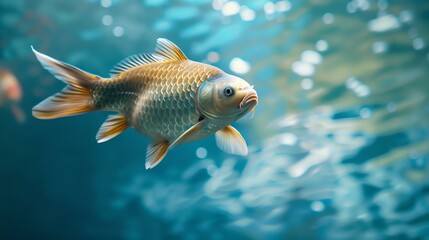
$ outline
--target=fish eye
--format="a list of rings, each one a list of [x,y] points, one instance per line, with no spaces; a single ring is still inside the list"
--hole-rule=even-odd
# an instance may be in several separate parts
[[[230,86],[226,86],[228,87],[225,87],[224,91],[224,95],[228,97],[234,95],[234,88]]]

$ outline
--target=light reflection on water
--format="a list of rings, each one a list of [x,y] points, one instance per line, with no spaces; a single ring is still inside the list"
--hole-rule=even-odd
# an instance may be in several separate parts
[[[159,239],[144,233],[151,222],[143,222],[145,218],[128,212],[130,207],[167,223],[169,234],[187,239],[297,239],[425,239],[429,230],[428,184],[429,132],[428,67],[427,32],[425,28],[429,6],[416,1],[370,1],[364,0],[338,1],[202,1],[191,5],[189,1],[147,0],[130,3],[123,1],[87,1],[88,8],[94,8],[94,24],[85,25],[75,31],[87,45],[100,44],[99,55],[111,48],[125,56],[139,50],[151,49],[152,41],[158,36],[168,36],[178,43],[192,59],[203,60],[239,75],[255,85],[261,100],[253,119],[240,121],[237,125],[248,140],[250,153],[246,159],[228,156],[211,147],[213,142],[200,146],[190,144],[187,158],[194,160],[180,163],[170,156],[158,167],[166,170],[153,173],[141,172],[141,168],[125,167],[119,171],[124,180],[113,183],[115,196],[99,201],[112,203],[99,212],[109,212],[112,218],[124,218],[123,237],[127,239]],[[61,50],[74,63],[89,63],[96,72],[113,63],[117,58],[96,59],[86,51],[73,53]],[[25,42],[17,36],[2,52],[5,59],[15,55],[29,57]],[[41,36],[29,40],[43,46],[46,42],[50,53],[62,48],[60,44]],[[50,20],[67,22],[67,11]],[[49,13],[55,8],[38,6],[40,12]],[[35,26],[46,24],[41,16]]]

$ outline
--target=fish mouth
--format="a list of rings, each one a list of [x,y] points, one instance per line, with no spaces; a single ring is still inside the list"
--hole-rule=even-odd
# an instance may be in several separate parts
[[[242,109],[245,107],[249,107],[250,111],[252,111],[253,112],[255,107],[257,106],[258,102],[258,97],[256,91],[252,89],[252,90],[248,92],[242,100],[239,105],[239,108]]]

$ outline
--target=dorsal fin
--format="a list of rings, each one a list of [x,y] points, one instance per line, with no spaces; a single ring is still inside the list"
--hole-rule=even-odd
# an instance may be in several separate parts
[[[124,59],[114,66],[110,72],[110,75],[113,77],[123,72],[139,66],[152,63],[181,61],[182,60],[187,60],[187,58],[177,45],[167,39],[162,38],[158,38],[156,47],[154,53],[148,53],[133,55]]]
[[[136,54],[138,55],[133,55],[124,59],[114,66],[110,72],[111,77],[113,77],[123,72],[136,67],[147,64],[159,62],[163,62],[166,60],[161,56],[156,55],[158,54]]]
[[[172,62],[176,61],[187,60],[187,58],[177,45],[167,39],[163,38],[158,38],[157,41],[156,50],[155,48],[155,53],[162,56],[168,61]]]

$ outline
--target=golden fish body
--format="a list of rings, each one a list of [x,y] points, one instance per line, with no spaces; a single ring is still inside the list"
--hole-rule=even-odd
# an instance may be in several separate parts
[[[201,115],[196,105],[197,89],[203,82],[210,78],[223,73],[220,69],[214,67],[209,65],[188,60],[168,63],[156,63],[148,65],[144,65],[130,70],[113,78],[99,81],[95,85],[92,91],[93,101],[93,105],[100,109],[111,110],[120,112],[126,116],[129,124],[142,134],[156,140],[166,139],[170,141],[174,141],[185,131],[197,123]],[[201,134],[200,139],[212,133],[206,130],[205,134]]]
[[[118,115],[110,116],[102,125],[96,137],[98,143],[110,140],[131,126],[145,136],[149,137],[152,141],[147,150],[146,159],[146,168],[153,168],[162,160],[170,149],[177,145],[197,140],[215,133],[217,146],[230,154],[247,155],[247,146],[245,141],[237,130],[230,125],[250,111],[257,105],[258,100],[256,92],[247,82],[240,78],[225,73],[219,69],[209,65],[188,60],[181,50],[173,43],[165,39],[158,39],[155,53],[135,55],[125,59],[116,65],[111,72],[111,78],[103,78],[91,74],[37,52],[33,50],[41,64],[56,77],[67,84],[63,90],[41,102],[33,108],[33,115],[38,118],[49,119],[75,115],[95,110],[105,110],[118,112]]]

